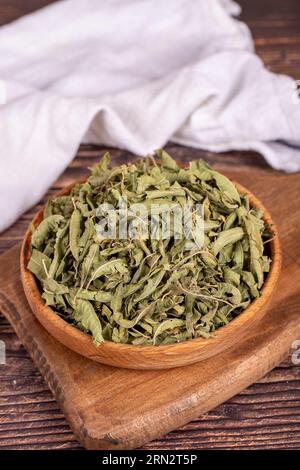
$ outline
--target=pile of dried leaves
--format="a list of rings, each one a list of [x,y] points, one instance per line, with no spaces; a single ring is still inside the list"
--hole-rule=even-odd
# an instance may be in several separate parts
[[[91,333],[96,344],[105,340],[138,345],[168,344],[198,337],[208,338],[219,327],[226,324],[246,308],[253,299],[259,297],[266,273],[269,269],[271,260],[265,255],[264,242],[270,237],[259,209],[249,207],[248,196],[240,196],[235,186],[226,177],[215,171],[203,161],[193,161],[187,169],[179,168],[174,160],[164,151],[158,151],[159,162],[150,157],[131,164],[110,168],[108,154],[91,170],[91,174],[85,183],[74,186],[70,194],[51,199],[47,204],[42,222],[34,229],[31,243],[32,255],[27,268],[40,280],[43,300],[64,319],[84,331]],[[164,207],[176,204],[180,206],[202,204],[204,221],[204,244],[191,250],[186,239],[177,239],[173,234],[167,239],[140,238],[114,239],[100,237],[95,228],[99,218],[98,205],[109,204],[118,209],[121,196],[126,196],[128,204],[142,203],[149,207],[152,203]]]

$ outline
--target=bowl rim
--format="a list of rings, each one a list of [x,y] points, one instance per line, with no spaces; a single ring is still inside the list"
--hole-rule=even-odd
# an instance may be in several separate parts
[[[55,330],[60,330],[71,339],[84,347],[84,342],[89,350],[93,349],[96,357],[101,352],[106,352],[111,353],[116,352],[121,353],[142,351],[152,353],[169,353],[173,354],[182,353],[187,349],[189,350],[193,347],[199,349],[205,348],[209,345],[220,343],[233,331],[250,321],[256,314],[258,310],[263,307],[270,297],[279,277],[282,263],[282,254],[280,241],[277,227],[268,211],[263,204],[254,194],[241,184],[231,180],[237,188],[240,195],[248,195],[250,206],[260,208],[264,211],[263,220],[271,227],[274,237],[269,241],[272,261],[261,291],[261,296],[251,302],[247,308],[227,324],[222,326],[215,330],[210,338],[199,337],[185,340],[181,342],[164,345],[135,345],[124,343],[118,343],[106,340],[98,346],[94,344],[93,339],[91,335],[80,330],[74,326],[68,323],[54,310],[45,304],[42,298],[41,293],[34,275],[27,268],[28,259],[31,253],[30,247],[31,233],[31,225],[40,222],[45,205],[37,212],[27,230],[23,239],[20,255],[20,263],[22,283],[28,301],[36,301],[39,309],[44,317],[42,323],[40,316],[32,309],[35,316],[43,325],[47,330],[45,325],[50,323]],[[62,190],[58,191],[54,197],[60,196],[68,194],[75,185],[86,181],[87,177],[78,180],[67,186]]]

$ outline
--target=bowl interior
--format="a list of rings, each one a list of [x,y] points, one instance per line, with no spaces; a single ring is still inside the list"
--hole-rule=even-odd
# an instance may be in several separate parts
[[[249,191],[239,184],[235,183],[240,194],[248,194],[251,207],[263,208],[265,222],[271,227],[275,237],[268,244],[268,250],[272,261],[270,270],[265,279],[260,297],[252,302],[244,311],[226,325],[219,328],[215,331],[212,338],[196,338],[168,345],[135,345],[116,343],[107,340],[99,346],[95,346],[91,336],[79,330],[64,320],[53,310],[44,303],[37,281],[34,276],[26,267],[31,254],[30,244],[31,238],[31,232],[29,228],[22,243],[21,258],[21,270],[22,280],[26,296],[36,317],[51,334],[64,344],[77,352],[90,358],[108,364],[124,367],[132,366],[119,364],[118,359],[114,360],[107,359],[107,354],[120,356],[131,355],[142,362],[142,356],[146,357],[148,362],[157,357],[163,358],[164,354],[169,357],[169,364],[165,367],[177,367],[176,356],[184,358],[184,354],[190,355],[191,350],[197,351],[197,359],[208,357],[226,347],[226,341],[230,338],[234,342],[246,334],[251,325],[262,317],[264,306],[270,298],[279,276],[281,264],[281,252],[277,229],[269,213],[260,201]],[[38,225],[44,213],[42,208],[34,218],[33,224]],[[75,183],[62,190],[58,195],[64,195],[69,193]],[[197,361],[187,358],[187,363],[181,358],[179,366]],[[149,365],[140,367],[136,363],[134,368],[153,368]],[[174,361],[172,366],[172,356]]]

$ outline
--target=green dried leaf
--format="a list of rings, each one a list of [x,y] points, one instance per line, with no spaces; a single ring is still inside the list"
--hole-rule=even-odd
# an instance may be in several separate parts
[[[43,285],[44,291],[49,293],[56,294],[67,294],[69,293],[69,289],[68,287],[64,285],[59,283],[53,279],[49,278],[44,280]]]
[[[169,330],[173,330],[184,325],[185,325],[185,321],[180,319],[169,319],[171,320],[166,320],[157,326],[157,327],[154,334],[153,341],[154,346],[157,342],[158,337],[166,331]]]
[[[244,232],[243,228],[239,227],[238,227],[233,228],[222,232],[218,235],[218,237],[213,246],[213,250],[212,250],[214,255],[217,256],[220,251],[226,246],[230,244],[233,244],[237,242],[243,238],[245,233]]]
[[[127,268],[125,262],[121,259],[113,259],[97,266],[95,270],[93,272],[89,281],[87,285],[87,289],[91,283],[95,280],[102,276],[107,276],[118,273],[123,274],[127,273]]]
[[[50,215],[50,216],[43,220],[41,222],[38,226],[34,231],[32,235],[31,243],[32,247],[39,249],[41,249],[41,248],[46,241],[49,235],[53,232],[58,228],[60,222],[64,220],[63,216],[59,215]]]
[[[36,249],[33,249],[27,268],[41,281],[47,278],[48,276],[49,271],[51,263],[51,259],[43,253]]]
[[[157,156],[162,159],[161,160],[162,167],[168,170],[175,171],[177,172],[179,169],[176,163],[176,162],[167,152],[162,149],[157,149],[156,152]]]
[[[74,315],[75,321],[79,323],[84,329],[92,333],[93,339],[96,345],[101,344],[104,340],[102,333],[102,328],[101,323],[91,303],[87,300],[77,299],[74,305]]]
[[[72,214],[70,221],[70,232],[69,236],[70,242],[70,249],[72,254],[76,261],[78,261],[80,248],[79,247],[79,240],[81,232],[81,212],[77,209],[75,209]]]
[[[109,168],[109,153],[91,171],[91,176],[83,183],[76,184],[68,195],[51,198],[44,211],[44,220],[33,231],[31,248],[32,252],[28,267],[40,281],[43,300],[67,322],[92,335],[97,345],[104,340],[142,345],[167,344],[199,337],[210,338],[216,329],[228,323],[245,309],[259,295],[271,262],[262,243],[270,238],[261,210],[251,207],[247,196],[240,197],[234,184],[203,161],[192,162],[187,169],[179,169],[172,157],[163,150],[158,150],[159,162],[150,157],[132,164]],[[132,225],[130,235],[115,238],[100,236],[96,226],[105,208],[116,216],[117,228],[121,223],[123,198],[130,209],[129,220]],[[175,209],[184,209],[188,203],[193,210],[192,221],[195,226],[199,216],[197,204],[203,204],[204,236],[198,231],[181,236],[180,228],[181,220]],[[150,238],[142,232],[141,216],[133,208],[142,203],[157,223]],[[170,235],[164,239],[158,236],[168,217],[171,221]],[[101,204],[102,212],[97,210]]]

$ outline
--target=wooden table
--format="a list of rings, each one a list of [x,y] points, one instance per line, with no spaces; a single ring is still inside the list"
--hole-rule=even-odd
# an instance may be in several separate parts
[[[229,401],[206,415],[201,417],[183,428],[147,445],[148,449],[300,449],[300,367],[293,364],[289,358],[260,381]],[[7,364],[0,366],[0,449],[77,449],[81,446],[76,440],[45,383],[12,329],[2,315],[0,315],[0,338],[5,341],[7,348]],[[292,75],[296,79],[300,79],[300,1],[296,0],[244,0],[239,2],[243,5],[242,19],[249,25],[254,35],[257,51],[271,71]],[[174,155],[184,160],[205,158],[211,163],[219,163],[224,167],[237,163],[247,166],[257,166],[268,169],[262,157],[252,152],[218,155],[171,145],[169,148]],[[86,174],[86,168],[97,161],[101,148],[82,146],[77,156],[70,166],[48,192],[45,198],[61,187]],[[0,26],[22,15],[52,2],[48,0],[0,0]],[[18,222],[0,236],[0,254],[21,240],[27,225],[37,208],[35,207],[22,216]],[[131,158],[128,153],[113,149],[112,154],[114,163],[119,163]]]

